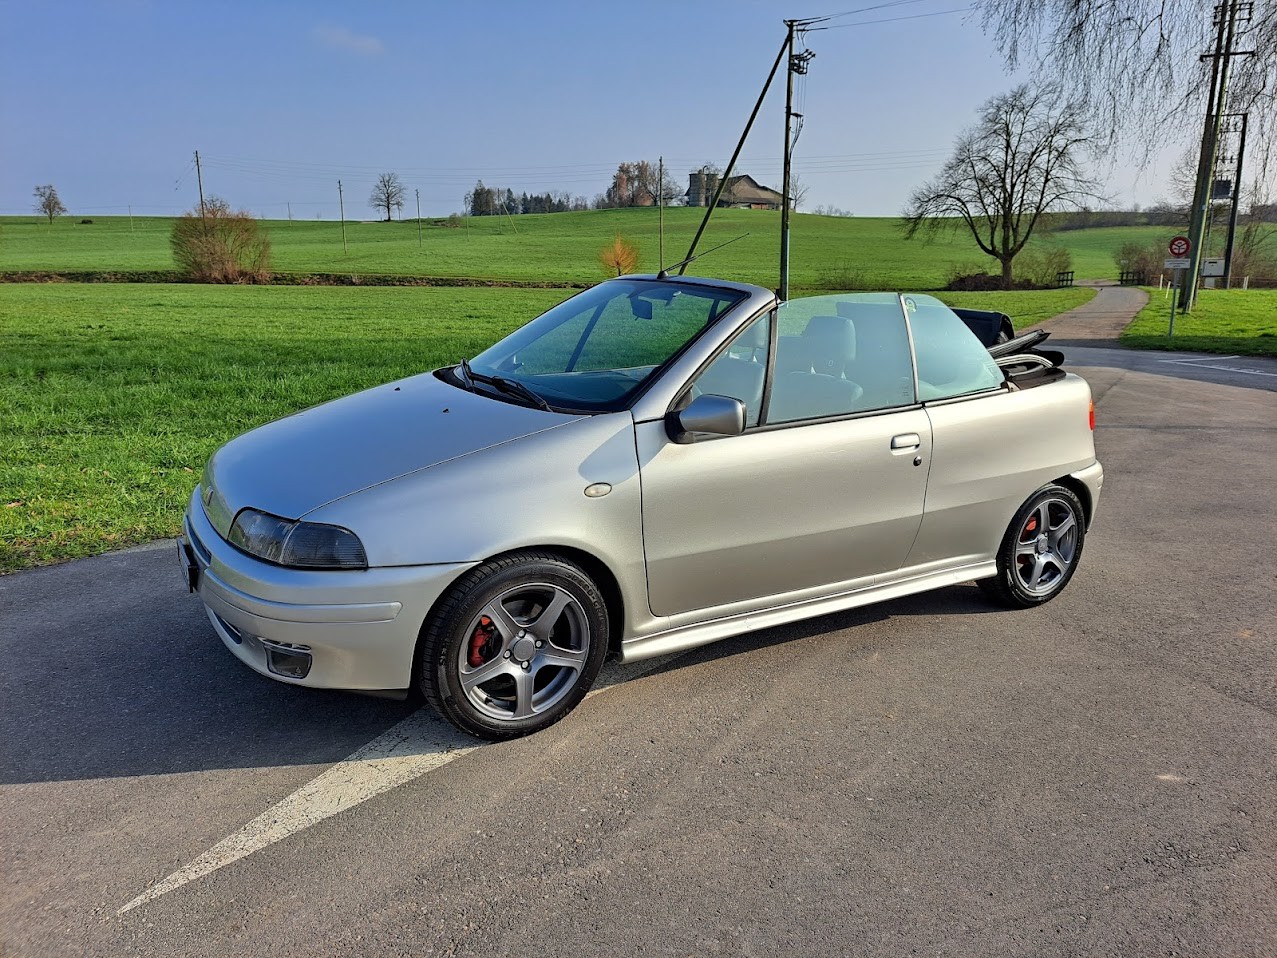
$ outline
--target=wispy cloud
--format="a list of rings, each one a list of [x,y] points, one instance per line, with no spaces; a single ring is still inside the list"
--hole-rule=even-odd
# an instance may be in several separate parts
[[[381,40],[372,36],[363,36],[356,34],[344,27],[328,25],[321,25],[314,28],[313,35],[316,41],[325,46],[350,52],[365,56],[377,56],[384,53],[384,46]]]

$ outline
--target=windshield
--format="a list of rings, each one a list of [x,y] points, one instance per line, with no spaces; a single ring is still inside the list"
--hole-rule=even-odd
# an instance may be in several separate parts
[[[744,292],[672,282],[619,279],[603,283],[556,306],[470,360],[470,369],[481,377],[498,377],[519,383],[557,407],[597,410],[620,410],[654,374],[701,331],[746,297]]]

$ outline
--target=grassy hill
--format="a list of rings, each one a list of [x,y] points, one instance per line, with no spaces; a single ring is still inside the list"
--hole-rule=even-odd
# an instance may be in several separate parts
[[[422,226],[420,247],[416,222],[353,222],[346,225],[348,252],[343,252],[341,228],[337,222],[266,221],[273,247],[273,268],[278,272],[407,275],[563,284],[599,281],[605,275],[597,259],[599,249],[619,234],[639,247],[639,270],[655,272],[659,266],[658,211],[649,208],[503,217],[466,217],[454,228],[432,220]],[[955,265],[970,271],[996,266],[968,238],[956,233],[929,242],[905,240],[895,218],[838,218],[799,213],[793,217],[791,231],[791,286],[800,289],[933,289],[943,287]],[[33,217],[0,217],[0,271],[146,271],[174,269],[168,243],[172,220],[164,218],[95,217],[90,225],[68,215],[50,225]],[[780,214],[766,211],[718,210],[701,242],[699,250],[749,234],[691,266],[689,272],[776,286]],[[1124,242],[1157,239],[1169,231],[1151,226],[1063,232],[1034,242],[1062,245],[1072,252],[1077,278],[1117,277],[1111,253]],[[682,259],[704,211],[676,207],[665,211],[665,263]]]

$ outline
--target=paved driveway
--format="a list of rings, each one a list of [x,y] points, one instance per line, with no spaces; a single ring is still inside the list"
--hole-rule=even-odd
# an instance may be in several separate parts
[[[1277,612],[1274,608],[1277,459],[1277,378],[1186,366],[1093,346],[1085,354],[1098,403],[1098,444],[1109,478],[1080,572],[1060,600],[1028,613],[995,610],[969,585],[731,640],[643,671],[634,665],[561,724],[527,740],[474,747],[406,704],[284,687],[251,674],[219,646],[194,598],[183,593],[167,548],[117,554],[0,578],[0,751],[1,955],[800,954],[805,955],[1260,955],[1277,953]]]

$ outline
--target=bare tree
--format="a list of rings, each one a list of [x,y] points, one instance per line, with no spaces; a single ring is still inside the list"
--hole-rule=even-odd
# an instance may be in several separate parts
[[[624,162],[619,165],[605,194],[604,205],[608,207],[654,206],[659,202],[671,206],[683,193],[666,168],[662,177],[659,164],[644,160],[633,162]]]
[[[375,183],[369,198],[369,204],[372,208],[385,211],[385,221],[390,222],[393,218],[392,214],[395,207],[402,205],[405,199],[405,189],[398,175],[392,172],[387,172],[379,175]]]
[[[797,174],[792,174],[790,181],[790,194],[792,211],[799,211],[806,198],[810,188],[805,184]]]
[[[66,213],[67,209],[60,199],[54,186],[49,184],[35,186],[33,194],[37,202],[34,207],[35,211],[47,217],[51,226],[55,217]]]
[[[1200,64],[1199,55],[1211,49],[1215,38],[1213,22],[1218,0],[976,0],[973,5],[986,33],[992,34],[1013,70],[1023,62],[1036,63],[1038,79],[1059,82],[1069,97],[1082,103],[1099,134],[1112,139],[1128,134],[1132,142],[1145,142],[1151,150],[1164,139],[1151,136],[1179,106],[1189,105],[1197,117],[1201,117],[1209,71]],[[1260,128],[1256,143],[1265,143],[1277,114],[1277,0],[1257,0],[1236,6],[1242,18],[1249,12],[1249,20],[1241,25],[1236,48],[1254,51],[1253,55],[1232,57],[1229,85],[1229,111],[1251,113],[1251,122]]]
[[[1083,173],[1079,155],[1089,142],[1078,103],[1061,101],[1059,87],[1025,85],[985,102],[977,125],[963,132],[939,175],[914,192],[905,213],[906,237],[959,228],[968,229],[981,250],[1001,262],[1003,286],[1009,288],[1013,280],[1013,261],[1028,241],[1044,212],[1074,207],[1089,199],[1098,199],[1095,183]]]

